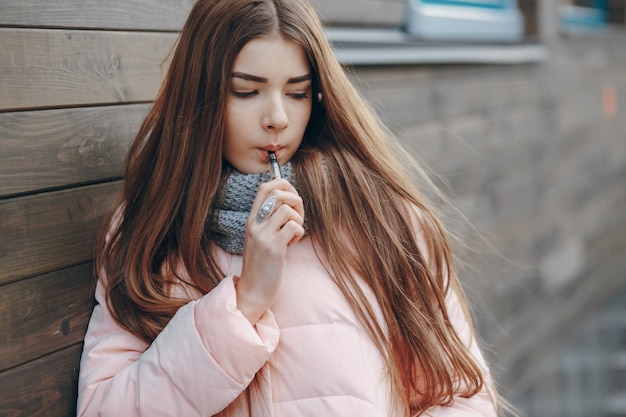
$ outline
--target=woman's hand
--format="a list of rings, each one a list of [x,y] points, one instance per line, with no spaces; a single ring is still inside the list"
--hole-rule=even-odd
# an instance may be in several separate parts
[[[293,186],[287,181],[283,179],[276,179],[261,185],[258,190],[247,222],[241,275],[236,287],[238,308],[251,323],[255,324],[265,311],[274,301],[278,293],[281,283],[287,246],[300,240],[304,234],[304,213],[302,200]],[[276,198],[272,213],[261,222],[257,222],[257,215],[264,202],[272,196]]]

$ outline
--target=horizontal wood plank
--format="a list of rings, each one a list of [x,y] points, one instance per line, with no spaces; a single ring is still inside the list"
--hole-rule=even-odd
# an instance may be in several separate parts
[[[195,0],[108,0],[104,2],[97,0],[66,0],[52,3],[42,2],[38,0],[20,0],[20,2],[0,2],[0,26],[82,28],[163,31],[180,31]],[[405,0],[311,0],[312,5],[316,8],[325,21],[346,24],[354,24],[391,25],[398,26],[403,24],[405,16]]]
[[[93,305],[93,292],[95,285],[92,262],[6,285],[0,287],[0,371],[13,367],[81,342],[84,336]]]
[[[52,2],[43,2],[39,0],[0,1],[0,25],[6,26],[37,27],[52,27],[120,29],[173,31],[180,30],[195,0],[110,0],[105,1],[97,0],[67,0]]]
[[[82,347],[81,343],[16,368],[0,373],[0,415],[14,417],[70,417],[76,415],[77,384],[79,362]]]
[[[361,26],[365,25],[376,26],[403,26],[406,16],[406,9],[405,0],[344,0],[340,1],[334,0],[310,0],[311,3],[318,12],[323,21],[332,25],[354,25]]]
[[[109,211],[113,204],[121,182],[113,182],[96,185],[34,195],[0,201],[0,228],[2,235],[0,242],[0,285],[89,261],[92,257],[93,245],[96,232],[100,225],[103,214]]]
[[[121,176],[126,153],[148,109],[149,104],[137,104],[86,108],[0,113],[0,197],[75,184],[94,182]]]
[[[153,100],[167,68],[163,62],[175,42],[177,34],[169,33],[114,32],[29,29],[0,28],[0,111],[11,111],[19,109],[31,109],[131,102],[148,102]]]

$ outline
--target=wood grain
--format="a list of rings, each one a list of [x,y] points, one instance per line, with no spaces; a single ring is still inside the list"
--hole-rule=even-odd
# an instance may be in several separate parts
[[[0,373],[0,415],[8,417],[69,417],[76,416],[77,381],[82,342],[50,355],[16,368]]]
[[[119,29],[173,31],[180,30],[195,0],[67,0],[53,2],[43,2],[39,0],[22,0],[18,1],[0,2],[0,25],[12,25],[36,27],[53,27]]]
[[[399,26],[403,25],[406,17],[405,4],[405,0],[344,0],[340,1],[334,0],[309,0],[320,15],[320,17],[324,22],[339,25],[349,25],[394,26]]]
[[[93,306],[93,291],[95,284],[92,262],[80,265],[0,287],[0,372],[45,355],[62,349],[82,341]]]
[[[86,108],[0,113],[0,197],[15,194],[21,194],[51,188],[104,180],[121,176],[126,153],[148,109],[149,104],[137,104]]]
[[[111,32],[45,29],[22,29],[0,28],[0,111],[11,111],[19,109],[37,109],[55,107],[97,105],[131,102],[148,102],[153,100],[167,67],[163,62],[173,45],[177,35],[172,33]]]
[[[105,2],[97,0],[66,0],[59,2],[49,3],[36,0],[23,0],[0,3],[0,26],[83,28],[164,31],[180,31],[195,0],[109,0]],[[354,24],[400,25],[404,22],[405,0],[310,0],[325,21]]]
[[[120,182],[114,182],[45,193],[0,201],[0,228],[2,235],[0,242],[0,285],[24,278],[49,272],[88,261],[92,258],[92,252],[96,231],[101,223],[102,215],[112,207],[117,192],[120,186]]]

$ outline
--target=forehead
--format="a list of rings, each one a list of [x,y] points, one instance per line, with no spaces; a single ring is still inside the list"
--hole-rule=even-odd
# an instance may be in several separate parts
[[[286,40],[280,37],[260,37],[252,40],[245,44],[236,57],[233,67],[233,72],[242,72],[269,79],[275,79],[290,78],[304,75],[310,72],[309,64],[304,49],[298,44],[292,41]]]

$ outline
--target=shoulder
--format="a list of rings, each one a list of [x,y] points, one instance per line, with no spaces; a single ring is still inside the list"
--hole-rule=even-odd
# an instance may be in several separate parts
[[[404,200],[404,213],[407,223],[410,224],[420,250],[426,250],[428,246],[426,238],[429,234],[428,230],[430,226],[429,217],[425,210],[417,204],[409,201]]]
[[[115,234],[119,230],[124,219],[125,213],[125,204],[121,204],[113,208],[109,215],[105,217],[103,227],[105,235],[105,243],[108,245]]]

